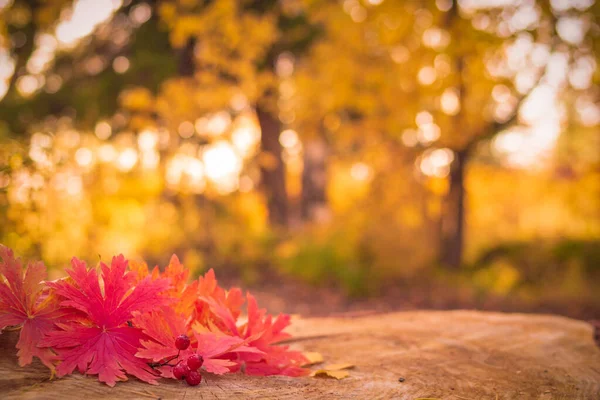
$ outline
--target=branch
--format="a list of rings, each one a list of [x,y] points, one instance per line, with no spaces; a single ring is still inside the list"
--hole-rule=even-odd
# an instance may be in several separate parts
[[[32,0],[29,4],[31,11],[30,21],[28,23],[20,32],[24,34],[26,38],[25,44],[20,49],[14,49],[13,57],[15,62],[14,71],[8,82],[8,90],[4,98],[10,97],[16,86],[17,79],[22,75],[21,70],[25,68],[28,61],[35,48],[35,38],[38,27],[35,21],[36,16],[35,13],[37,5],[37,1]]]
[[[517,121],[520,109],[524,102],[535,89],[538,88],[543,79],[547,73],[549,62],[548,61],[535,82],[527,93],[521,96],[516,105],[513,113],[506,121],[500,122],[495,121],[483,130],[482,134],[474,136],[465,147],[464,151],[469,152],[481,141],[490,139],[500,132],[505,130],[515,122]],[[551,56],[556,49],[559,39],[556,31],[557,17],[552,13],[550,13],[550,17],[552,29],[550,43],[550,48],[549,52]]]
[[[519,98],[512,114],[507,120],[500,122],[494,121],[478,135],[475,135],[467,144],[464,149],[466,152],[470,152],[479,142],[493,138],[497,134],[502,131],[505,130],[518,120],[519,112],[523,104],[535,89],[539,87],[547,73],[548,63],[547,63],[537,78],[535,82],[528,91]],[[550,50],[550,55],[555,48],[554,44]]]

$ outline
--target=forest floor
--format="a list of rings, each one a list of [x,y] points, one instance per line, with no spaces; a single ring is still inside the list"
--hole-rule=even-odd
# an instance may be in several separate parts
[[[314,286],[290,277],[270,273],[252,284],[245,283],[234,275],[221,276],[217,273],[220,282],[224,287],[237,286],[249,291],[256,297],[260,306],[266,308],[272,313],[282,312],[307,316],[357,315],[397,311],[418,310],[447,310],[466,309],[508,312],[550,314],[555,314],[577,319],[586,320],[600,319],[600,299],[562,298],[557,297],[528,300],[510,295],[503,296],[477,293],[471,290],[454,286],[428,282],[414,283],[399,282],[391,283],[370,295],[357,297],[346,295],[342,289],[331,286]]]

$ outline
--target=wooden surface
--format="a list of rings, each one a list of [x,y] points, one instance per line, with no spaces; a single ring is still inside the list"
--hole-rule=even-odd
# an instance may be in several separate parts
[[[0,398],[5,399],[233,399],[408,399],[427,398],[463,400],[468,399],[600,399],[600,350],[593,342],[591,324],[555,316],[488,313],[464,311],[444,312],[428,312],[424,311],[378,315],[332,318],[298,319],[293,326],[293,332],[297,337],[293,344],[296,348],[323,353],[326,363],[348,362],[357,365],[350,373],[350,377],[340,381],[323,378],[251,377],[233,373],[222,377],[207,376],[207,382],[197,387],[190,387],[181,382],[163,380],[158,387],[132,380],[118,384],[112,389],[100,383],[93,377],[86,377],[76,374],[66,378],[48,381],[48,371],[38,364],[24,368],[17,367],[14,347],[15,333],[6,333],[0,336]]]

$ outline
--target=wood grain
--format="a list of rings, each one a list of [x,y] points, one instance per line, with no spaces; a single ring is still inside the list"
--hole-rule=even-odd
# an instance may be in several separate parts
[[[320,378],[252,377],[236,374],[220,377],[206,376],[206,382],[198,387],[190,387],[180,382],[164,380],[156,387],[132,379],[110,388],[100,383],[94,378],[77,374],[61,379],[49,380],[48,370],[39,364],[21,368],[17,366],[14,345],[17,337],[13,332],[0,335],[0,397],[4,399],[206,399],[413,399],[422,398],[453,399],[534,399],[538,400],[557,399],[600,399],[600,349],[594,344],[591,324],[555,316],[489,313],[468,311],[438,312],[423,311],[352,317],[297,319],[292,328],[296,336],[291,345],[303,350],[322,352],[326,363],[352,363],[356,365],[348,378],[340,381]]]

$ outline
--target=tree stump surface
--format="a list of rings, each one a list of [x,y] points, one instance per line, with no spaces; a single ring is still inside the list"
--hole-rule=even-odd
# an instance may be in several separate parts
[[[355,365],[348,378],[341,380],[326,378],[251,377],[239,374],[220,376],[207,375],[199,387],[189,387],[183,382],[164,380],[157,386],[149,385],[132,378],[111,388],[98,382],[96,377],[86,377],[76,373],[65,378],[49,380],[49,371],[38,362],[23,368],[16,364],[16,334],[8,332],[0,336],[0,397],[4,399],[164,399],[408,399],[569,399],[600,400],[600,349],[594,344],[591,324],[556,316],[542,315],[489,313],[470,311],[420,311],[375,315],[347,315],[340,317],[295,319],[291,331],[295,336],[291,343],[293,347],[306,351],[320,352],[325,360],[324,364],[351,363]]]

